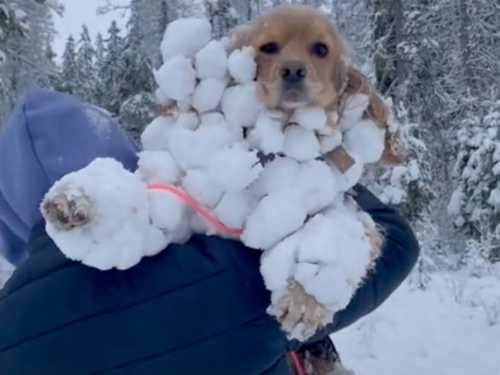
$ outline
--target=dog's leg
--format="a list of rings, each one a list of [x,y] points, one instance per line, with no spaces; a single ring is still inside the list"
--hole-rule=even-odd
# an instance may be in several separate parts
[[[91,222],[95,216],[92,208],[93,206],[89,197],[83,193],[71,191],[72,192],[62,192],[52,197],[45,200],[42,205],[42,212],[45,220],[51,223],[60,229],[68,231],[77,227],[81,227]]]
[[[283,329],[293,337],[304,340],[314,335],[329,319],[333,315],[324,305],[320,303],[312,296],[307,293],[301,284],[294,280],[289,282],[286,294],[279,300],[273,310],[278,320],[281,324]]]

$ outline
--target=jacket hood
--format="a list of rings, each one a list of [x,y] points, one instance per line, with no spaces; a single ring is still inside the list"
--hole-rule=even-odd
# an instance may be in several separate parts
[[[125,134],[121,131],[108,113],[100,108],[84,104],[74,97],[46,90],[37,90],[26,97],[18,106],[7,122],[5,129],[0,138],[0,254],[16,266],[28,256],[26,246],[32,228],[43,219],[39,209],[40,204],[45,194],[54,183],[63,176],[86,166],[97,157],[111,157],[121,162],[128,169],[132,171],[137,168],[137,159],[135,147]]]

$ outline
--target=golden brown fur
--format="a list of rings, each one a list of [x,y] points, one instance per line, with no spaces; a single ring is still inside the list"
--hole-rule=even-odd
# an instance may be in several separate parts
[[[312,8],[301,6],[283,6],[272,10],[261,16],[253,23],[240,28],[233,34],[233,47],[238,48],[251,45],[255,50],[258,69],[256,78],[259,85],[259,95],[268,108],[281,110],[288,113],[301,106],[321,106],[329,113],[336,113],[340,116],[349,97],[361,93],[369,96],[369,104],[363,116],[373,120],[379,126],[387,130],[386,150],[380,162],[397,163],[401,161],[399,145],[399,133],[390,133],[388,124],[390,113],[389,108],[371,86],[367,78],[351,65],[347,46],[331,21],[321,12]],[[291,332],[301,325],[307,334],[312,334],[323,325],[328,313],[327,309],[313,297],[309,295],[299,283],[290,279],[288,291],[278,303],[278,319],[286,331]],[[379,255],[383,240],[383,236],[369,216],[360,210],[357,210],[372,248],[372,267]],[[344,149],[336,149],[328,156],[343,172],[350,168],[352,161]],[[321,365],[315,365],[312,374],[330,374],[334,372]],[[337,123],[336,119],[329,118],[329,126],[335,127]],[[296,78],[290,82],[290,73],[296,73]]]
[[[257,18],[252,24],[239,28],[234,34],[233,39],[235,48],[251,45],[255,49],[258,68],[257,79],[261,99],[269,108],[290,111],[301,106],[311,105],[323,107],[328,111],[338,111],[341,116],[343,107],[349,97],[357,93],[365,93],[370,99],[365,115],[373,120],[381,127],[388,129],[390,110],[371,86],[368,81],[350,62],[350,58],[346,44],[332,22],[321,12],[312,8],[303,6],[283,6],[274,9]],[[397,134],[387,132],[386,150],[381,161],[388,163],[399,163],[402,158]],[[303,69],[304,82],[288,89],[283,73],[290,67]],[[317,54],[319,46],[328,50],[325,56]],[[278,46],[270,53],[265,49],[271,44]]]

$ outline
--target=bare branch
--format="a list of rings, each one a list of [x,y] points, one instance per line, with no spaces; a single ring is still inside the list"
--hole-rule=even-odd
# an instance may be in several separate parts
[[[130,4],[118,4],[113,0],[106,0],[106,4],[99,7],[98,6],[97,13],[98,15],[102,15],[117,11],[121,13],[123,17],[127,11],[130,9]]]

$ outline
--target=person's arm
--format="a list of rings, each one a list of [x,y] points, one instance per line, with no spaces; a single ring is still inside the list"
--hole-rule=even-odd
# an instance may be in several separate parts
[[[335,315],[334,321],[314,336],[309,342],[319,341],[325,337],[350,325],[370,313],[382,304],[397,288],[407,277],[416,263],[419,255],[419,245],[413,232],[405,220],[393,209],[379,201],[374,195],[361,185],[356,185],[355,190],[356,194],[354,197],[361,208],[370,215],[377,224],[382,228],[385,238],[381,256],[377,261],[375,268],[370,272],[365,282],[357,291],[347,307]],[[301,344],[292,342],[292,348]]]

